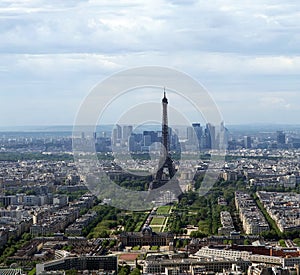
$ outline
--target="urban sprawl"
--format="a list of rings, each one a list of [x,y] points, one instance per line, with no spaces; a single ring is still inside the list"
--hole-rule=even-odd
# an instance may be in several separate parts
[[[208,123],[204,127],[196,122],[190,127],[169,128],[169,149],[176,168],[180,165],[184,168],[176,175],[183,193],[178,197],[169,197],[168,201],[158,198],[152,209],[134,212],[110,207],[110,200],[97,198],[87,187],[88,176],[79,172],[73,159],[72,142],[87,143],[93,141],[100,167],[104,167],[107,176],[121,186],[137,191],[146,191],[150,189],[151,176],[139,177],[128,172],[128,167],[136,171],[147,169],[153,176],[159,161],[150,157],[161,152],[162,132],[158,130],[137,130],[131,125],[120,125],[92,133],[82,132],[74,136],[69,132],[0,132],[0,274],[164,274],[169,275],[192,274],[299,274],[300,256],[300,131],[296,129],[285,130],[235,127],[228,130],[224,125],[214,126]],[[218,172],[215,183],[203,196],[199,192],[205,174],[212,169]],[[116,149],[120,152],[129,153],[135,158],[116,163],[113,155]],[[212,162],[212,154],[221,149],[227,149],[222,158]],[[180,154],[188,152],[192,159],[180,159]]]

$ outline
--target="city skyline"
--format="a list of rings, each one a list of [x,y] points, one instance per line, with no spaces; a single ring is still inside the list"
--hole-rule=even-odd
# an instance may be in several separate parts
[[[45,125],[68,125],[72,124],[82,101],[91,89],[99,82],[112,74],[131,67],[153,65],[173,67],[190,75],[202,84],[211,94],[222,114],[226,124],[270,123],[291,124],[299,124],[299,75],[300,69],[298,28],[299,28],[299,4],[292,0],[285,2],[250,1],[242,3],[235,3],[228,1],[203,3],[196,1],[154,1],[142,4],[134,1],[124,1],[117,3],[106,1],[63,1],[48,2],[32,0],[25,3],[21,1],[1,2],[0,7],[0,30],[2,41],[0,48],[0,97],[0,126]]]

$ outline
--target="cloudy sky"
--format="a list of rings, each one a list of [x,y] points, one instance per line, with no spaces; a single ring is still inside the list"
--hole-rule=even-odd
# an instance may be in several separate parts
[[[81,103],[95,85],[105,78],[121,70],[138,66],[153,65],[166,66],[185,72],[201,83],[210,93],[222,114],[226,124],[260,123],[300,123],[300,6],[297,0],[275,1],[258,0],[232,1],[155,0],[149,1],[124,0],[120,1],[108,0],[50,0],[1,0],[0,8],[0,126],[33,125],[61,125],[72,124]]]

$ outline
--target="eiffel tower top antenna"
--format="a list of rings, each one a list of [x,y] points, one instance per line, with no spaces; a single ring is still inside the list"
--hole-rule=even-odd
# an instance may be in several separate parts
[[[168,104],[168,101],[166,95],[165,86],[164,88],[164,96],[162,100],[162,102]]]
[[[166,96],[165,87],[164,88],[164,96],[162,100],[163,109],[162,120],[162,139],[165,152],[166,156],[165,157],[169,155],[169,136],[168,119],[168,115],[167,110],[168,100]]]

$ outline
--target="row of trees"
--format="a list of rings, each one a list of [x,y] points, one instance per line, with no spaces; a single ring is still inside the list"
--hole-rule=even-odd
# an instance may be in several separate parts
[[[124,228],[124,230],[128,232],[139,231],[141,227],[145,222],[148,215],[146,212],[126,212],[111,206],[101,205],[100,204],[93,207],[92,210],[97,212],[97,218],[86,227],[83,231],[84,235],[90,238],[102,238],[109,237],[111,231],[114,230],[113,233],[116,234],[121,233],[115,229],[119,226]]]
[[[15,238],[10,238],[6,244],[1,250],[0,263],[9,264],[8,257],[9,257],[13,256],[16,251],[25,245],[28,244],[31,239],[31,235],[28,233],[24,233],[20,238],[14,239]]]
[[[69,154],[62,153],[48,154],[43,154],[39,152],[0,152],[0,161],[4,161],[15,162],[25,160],[39,160],[58,161],[63,161],[61,160],[68,161],[73,161],[73,156]]]
[[[173,231],[174,233],[179,234],[185,233],[184,228],[188,225],[199,226],[199,232],[193,233],[192,236],[206,236],[209,234],[216,234],[220,225],[220,212],[224,210],[229,210],[229,207],[218,205],[217,201],[220,194],[217,192],[212,192],[206,195],[205,197],[199,196],[197,192],[189,191],[181,196],[180,200],[178,204],[174,209],[170,217],[169,222],[169,230]]]
[[[120,266],[118,270],[118,275],[141,275],[141,271],[138,267],[131,270],[130,266],[128,265],[124,265],[126,266]]]

